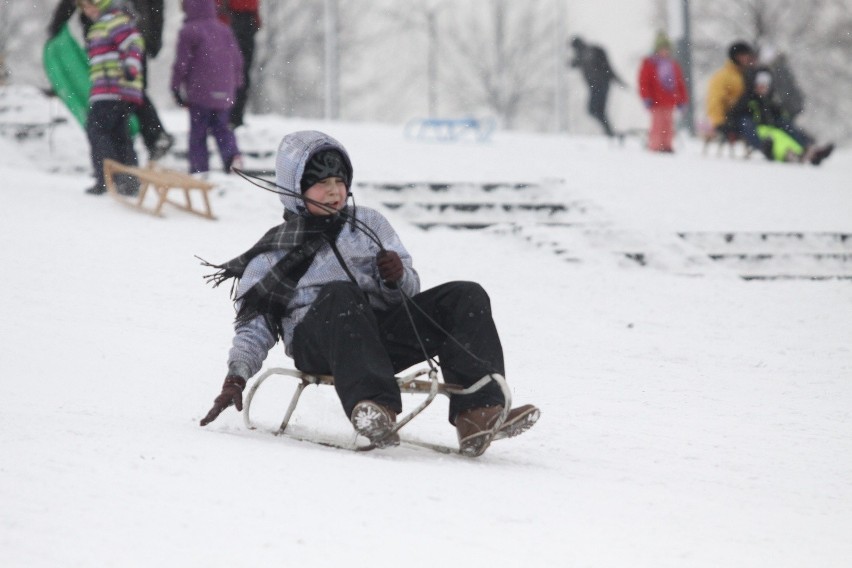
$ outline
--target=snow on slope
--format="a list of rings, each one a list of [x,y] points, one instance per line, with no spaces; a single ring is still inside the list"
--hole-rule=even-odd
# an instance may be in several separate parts
[[[406,447],[360,455],[245,430],[232,408],[206,429],[197,427],[223,380],[233,312],[225,290],[206,288],[196,255],[217,262],[241,253],[281,216],[276,197],[217,173],[213,223],[171,210],[163,220],[133,212],[108,198],[85,196],[86,144],[82,133],[70,125],[55,129],[53,151],[44,139],[20,143],[0,137],[0,194],[3,282],[0,298],[4,404],[0,416],[0,546],[7,566],[430,566],[462,562],[467,566],[714,567],[723,566],[844,567],[852,554],[852,382],[852,288],[847,280],[746,282],[711,262],[687,275],[667,261],[643,268],[587,235],[572,241],[574,263],[508,231],[419,230],[388,209],[427,287],[452,279],[478,280],[489,290],[506,351],[507,373],[516,403],[534,402],[543,409],[540,424],[519,439],[498,442],[478,461]],[[595,205],[595,223],[652,251],[664,250],[677,231],[850,231],[852,155],[841,151],[820,169],[704,157],[694,143],[682,140],[678,156],[648,156],[634,140],[619,148],[599,139],[497,133],[489,145],[441,145],[404,140],[401,128],[257,118],[240,134],[243,145],[269,148],[287,131],[308,127],[327,130],[351,149],[358,182],[532,182]],[[350,429],[329,389],[308,390],[292,424],[296,433],[350,440]],[[409,437],[450,445],[455,441],[440,400],[406,429]],[[259,393],[256,419],[271,427],[281,416],[284,388]],[[381,207],[379,195],[367,188],[357,194],[359,204]],[[185,133],[184,114],[167,114],[170,128]],[[266,365],[288,365],[282,350],[274,351]]]

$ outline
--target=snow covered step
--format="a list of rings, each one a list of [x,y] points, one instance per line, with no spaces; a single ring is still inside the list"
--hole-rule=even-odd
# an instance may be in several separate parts
[[[852,279],[852,234],[841,232],[811,232],[792,231],[788,232],[711,232],[679,233],[681,238],[703,249],[713,261],[736,272],[743,278],[749,280],[801,279]]]
[[[567,262],[614,265],[629,269],[645,268],[666,271],[682,275],[697,276],[721,270],[707,256],[704,252],[670,233],[645,233],[621,228],[601,222],[593,225],[579,226],[559,226],[539,224],[531,225],[503,225],[487,229],[495,233],[509,234],[523,239],[538,247],[549,249]]]
[[[783,253],[802,252],[817,252],[821,253],[840,252],[852,252],[852,233],[838,232],[805,232],[799,231],[779,232],[679,232],[681,238],[713,254],[785,252]]]
[[[837,278],[852,279],[852,253],[788,253],[772,254],[717,254],[709,255],[711,259],[738,272],[745,279],[768,279],[793,278],[814,279]]]
[[[367,181],[360,181],[355,184],[355,189],[379,192],[394,192],[402,194],[432,192],[450,193],[454,195],[490,193],[497,192],[510,192],[533,191],[542,190],[544,184],[523,182],[462,182],[440,181],[395,182]]]
[[[747,273],[741,275],[741,279],[749,281],[772,281],[795,280],[805,280],[822,281],[833,280],[852,281],[852,275],[838,275],[832,274],[826,275],[814,274],[810,275],[802,274],[757,274]]]
[[[364,196],[373,203],[378,203],[420,228],[427,229],[438,227],[461,229],[481,229],[503,224],[541,224],[551,226],[572,226],[599,222],[601,215],[598,207],[587,201],[571,198],[563,180],[546,180],[539,183],[517,182],[455,182],[433,181],[411,182],[388,182],[384,181],[360,182],[355,185],[355,194]]]
[[[468,200],[458,201],[443,201],[425,202],[419,200],[415,202],[393,201],[382,201],[383,205],[419,227],[427,229],[437,226],[446,226],[458,228],[480,228],[503,223],[541,223],[551,225],[575,225],[588,220],[589,205],[583,202],[561,203],[472,201]]]

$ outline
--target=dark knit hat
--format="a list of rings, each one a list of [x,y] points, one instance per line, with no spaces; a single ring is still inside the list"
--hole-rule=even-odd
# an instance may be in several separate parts
[[[736,62],[736,56],[744,54],[750,54],[754,55],[755,53],[754,49],[747,43],[743,41],[739,41],[734,43],[730,46],[728,51],[728,55],[731,60]]]
[[[304,192],[316,183],[330,177],[340,177],[349,188],[352,180],[352,169],[351,165],[346,158],[337,149],[325,149],[317,152],[310,157],[306,163],[300,182],[301,191]]]

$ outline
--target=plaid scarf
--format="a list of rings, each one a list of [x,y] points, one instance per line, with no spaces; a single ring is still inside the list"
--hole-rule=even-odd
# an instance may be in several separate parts
[[[336,215],[317,217],[307,217],[285,210],[284,223],[272,228],[251,248],[237,257],[221,265],[215,265],[201,259],[203,265],[218,268],[217,272],[203,277],[215,287],[233,277],[231,295],[235,302],[242,302],[234,322],[238,325],[249,321],[262,314],[270,330],[278,337],[282,337],[281,320],[286,314],[286,309],[295,291],[299,280],[309,268],[317,251],[327,242],[334,242],[345,223],[345,215]],[[286,255],[273,266],[268,273],[241,296],[235,297],[238,283],[251,260],[261,253],[279,250],[287,251]]]

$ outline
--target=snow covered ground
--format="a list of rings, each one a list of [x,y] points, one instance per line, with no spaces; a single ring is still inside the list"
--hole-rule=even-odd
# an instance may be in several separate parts
[[[500,442],[477,460],[408,447],[358,454],[246,430],[233,408],[204,430],[197,425],[222,385],[233,314],[226,289],[205,287],[196,255],[215,262],[235,257],[281,218],[277,198],[231,176],[213,173],[215,223],[169,209],[164,219],[140,214],[109,198],[82,194],[89,184],[86,139],[75,124],[58,125],[50,137],[22,141],[0,136],[0,262],[5,269],[0,297],[2,360],[0,428],[0,545],[4,566],[464,566],[631,567],[844,567],[852,556],[852,286],[848,280],[742,280],[738,271],[708,259],[706,241],[679,238],[677,233],[739,236],[802,234],[814,239],[852,233],[852,153],[839,151],[819,169],[704,156],[697,142],[681,139],[677,156],[648,155],[634,139],[619,147],[600,138],[497,133],[489,144],[443,144],[406,140],[400,127],[286,120],[253,116],[240,136],[244,149],[272,150],[284,132],[305,128],[323,129],[341,140],[354,156],[357,203],[383,208],[411,252],[426,288],[454,278],[480,281],[489,291],[506,352],[507,374],[516,403],[534,402],[543,409],[539,425],[520,438]],[[535,189],[463,195],[465,200],[583,204],[563,225],[496,225],[481,231],[419,230],[410,208],[384,209],[384,201],[453,201],[455,193],[382,191],[379,184],[412,182],[530,183]],[[351,430],[329,388],[308,389],[291,425],[296,433],[350,441]],[[402,432],[411,439],[454,444],[441,399]],[[259,392],[254,416],[270,428],[282,416],[285,380]],[[814,257],[792,257],[785,273],[809,274]],[[184,137],[187,118],[179,111],[165,116],[170,128]],[[851,273],[841,260],[849,240],[834,241],[838,276]],[[269,168],[273,159],[259,151],[248,165]],[[280,347],[267,361],[267,366],[289,365]]]

